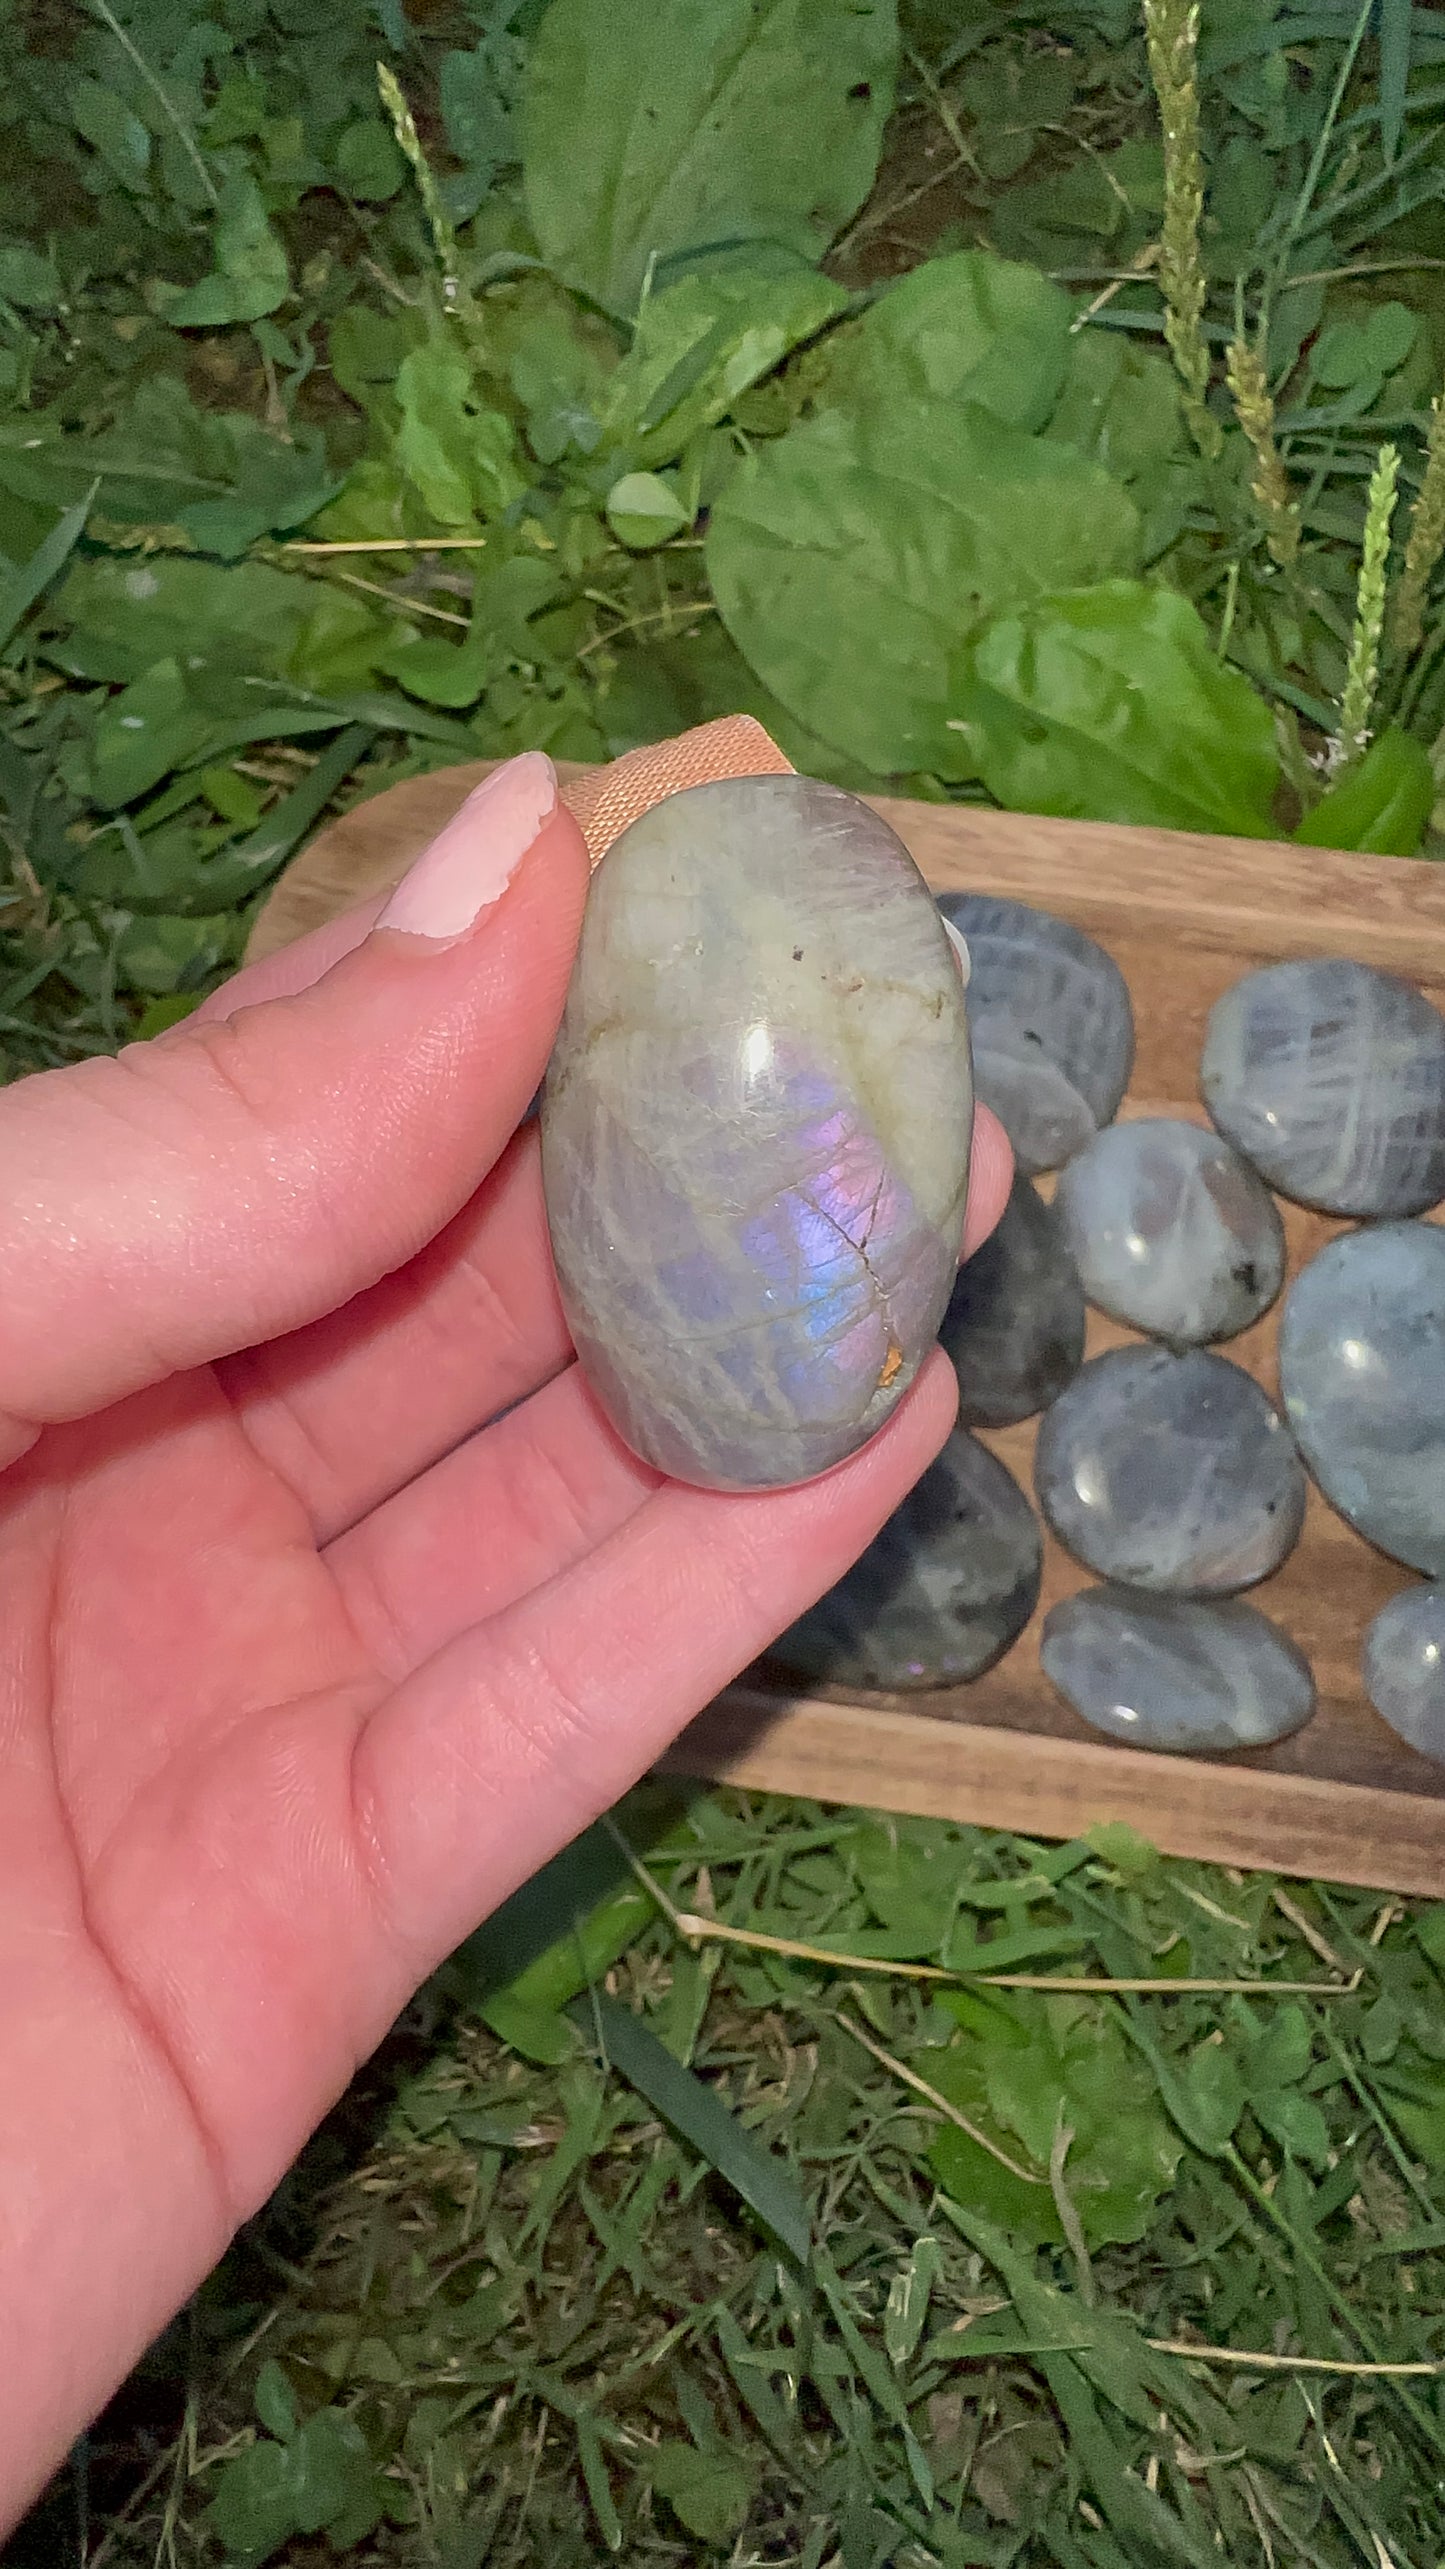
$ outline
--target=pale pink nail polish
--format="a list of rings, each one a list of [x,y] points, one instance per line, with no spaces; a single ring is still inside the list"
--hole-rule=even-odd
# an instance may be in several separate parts
[[[557,803],[557,779],[552,760],[535,750],[513,758],[486,778],[409,870],[378,917],[377,926],[442,944],[454,942],[472,929],[481,913],[501,896]]]

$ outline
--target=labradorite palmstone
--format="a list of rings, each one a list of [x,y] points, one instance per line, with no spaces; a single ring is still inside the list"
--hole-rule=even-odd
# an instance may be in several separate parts
[[[1279,1342],[1280,1381],[1287,1417],[1312,1475],[1331,1504],[1368,1540],[1401,1561],[1436,1578],[1445,1576],[1445,1230],[1427,1222],[1377,1224],[1330,1242],[1294,1280],[1282,1309]]]
[[[1370,1625],[1363,1644],[1362,1667],[1366,1690],[1374,1707],[1399,1736],[1426,1756],[1445,1764],[1445,1585],[1431,1584],[1405,1590],[1391,1599]]]
[[[966,1425],[995,1427],[1014,1423],[1036,1414],[1055,1399],[1082,1363],[1085,1333],[1084,1295],[1056,1207],[1045,1202],[1027,1179],[1016,1176],[1005,1212],[995,1232],[961,1269],[940,1333],[940,1342],[953,1363],[960,1390],[959,1416]]]
[[[1043,1418],[1035,1453],[1036,1488],[1046,1519],[1065,1546],[1095,1574],[1128,1587],[1186,1595],[1223,1595],[1250,1585],[1275,1571],[1296,1543],[1304,1521],[1305,1481],[1289,1432],[1261,1387],[1230,1360],[1198,1349],[1179,1354],[1137,1345],[1093,1358]]]
[[[1253,1606],[1231,1599],[1208,1603],[1101,1588],[1074,1595],[1054,1607],[1044,1621],[1041,1666],[1064,1699],[1090,1724],[1119,1742],[1158,1751],[1206,1755],[1268,1745],[1298,1730],[1315,1709],[1315,1685],[1307,1662],[1294,1643]]]
[[[965,1430],[954,1429],[941,1454],[844,1579],[778,1641],[769,1657],[802,1678],[865,1690],[909,1691],[943,1687],[976,1678],[999,1659],[1023,1630],[1039,1597],[1042,1536],[1028,1501],[1003,1464]]]
[[[559,1283],[577,1354],[593,1390],[631,1449],[658,1469],[704,1488],[743,1490],[795,1485],[834,1466],[874,1434],[906,1391],[934,1341],[954,1282],[967,1192],[973,1097],[962,975],[928,890],[901,840],[871,809],[840,789],[792,775],[716,781],[668,797],[623,832],[595,873],[542,1108],[543,1181]]]
[[[1099,1134],[1061,1173],[1056,1199],[1065,1233],[1090,1302],[1138,1330],[1179,1345],[1210,1342],[1245,1330],[1275,1298],[1285,1277],[1285,1238],[1277,1206],[1259,1177],[1217,1133],[1178,1119],[1160,1117],[1114,1125]]]
[[[1278,1191],[1319,1209],[1344,1216],[1383,1217],[1416,1214],[1445,1198],[1445,1019],[1412,984],[1355,960],[1331,958],[1278,964],[1250,974],[1224,994],[1210,1013],[1201,1064],[1202,1097],[1216,1125]]]
[[[971,960],[969,1002],[977,1093],[1004,1125],[1022,1172],[1032,1174],[1059,1167],[1115,1115],[1124,1094],[1134,1059],[1134,1024],[1128,988],[1117,965],[1095,942],[1065,920],[1014,899],[973,893],[939,895],[939,909],[966,939]]]

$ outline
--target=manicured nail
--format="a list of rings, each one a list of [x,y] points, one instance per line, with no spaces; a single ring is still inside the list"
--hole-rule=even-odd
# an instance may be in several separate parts
[[[416,859],[379,916],[376,925],[445,945],[470,932],[482,912],[502,895],[557,803],[557,779],[552,760],[543,752],[522,753],[494,771],[473,792],[428,848]]]

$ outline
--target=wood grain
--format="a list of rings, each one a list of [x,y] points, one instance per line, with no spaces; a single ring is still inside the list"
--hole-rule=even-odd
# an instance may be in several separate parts
[[[1007,1660],[974,1685],[911,1698],[797,1693],[762,1670],[728,1692],[694,1724],[664,1762],[672,1771],[726,1778],[755,1787],[1067,1837],[1099,1819],[1126,1819],[1168,1853],[1426,1894],[1445,1890],[1445,1772],[1404,1746],[1371,1710],[1359,1687],[1358,1648],[1367,1621],[1410,1576],[1367,1545],[1312,1492],[1303,1539],[1280,1573],[1251,1594],[1304,1648],[1317,1674],[1321,1708],[1306,1729],[1273,1748],[1222,1762],[1162,1758],[1100,1742],[1053,1694],[1038,1666],[1042,1612],[1089,1579],[1047,1536],[1042,1607]],[[1113,954],[1130,982],[1139,1039],[1127,1114],[1181,1114],[1203,1121],[1196,1076],[1205,1018],[1218,995],[1252,965],[1288,957],[1349,954],[1405,975],[1445,1001],[1445,867],[1269,844],[878,799],[875,806],[898,829],[934,889],[977,889],[1020,897],[1075,920]],[[363,805],[319,836],[280,880],[256,922],[250,952],[266,953],[396,880],[486,770],[481,763],[408,781]],[[1275,1311],[1224,1350],[1277,1395]],[[1291,1275],[1343,1225],[1284,1204]],[[1030,1487],[1034,1421],[983,1438]],[[1090,1314],[1089,1353],[1128,1341],[1134,1334]]]

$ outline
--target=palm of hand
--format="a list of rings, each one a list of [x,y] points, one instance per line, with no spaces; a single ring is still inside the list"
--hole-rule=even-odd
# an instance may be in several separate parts
[[[534,1129],[512,1130],[538,1078],[560,1007],[587,870],[580,840],[558,815],[477,945],[396,935],[292,954],[292,999],[237,985],[234,1017],[10,1092],[0,1113],[0,1465],[0,1633],[0,2370],[0,2529],[266,2193],[418,1982],[482,1917],[626,1787],[694,1712],[854,1560],[943,1441],[956,1399],[951,1369],[936,1355],[886,1428],[842,1469],[800,1490],[724,1498],[661,1481],[619,1443],[573,1364],[548,1248]],[[993,1227],[1008,1189],[1008,1147],[982,1118],[967,1246]]]

